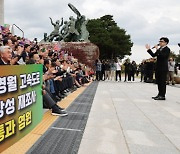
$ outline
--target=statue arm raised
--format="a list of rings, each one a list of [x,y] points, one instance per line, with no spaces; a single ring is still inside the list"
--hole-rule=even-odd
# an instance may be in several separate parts
[[[55,24],[53,22],[51,17],[49,17],[52,25],[55,26]]]
[[[63,24],[63,18],[61,18],[61,22],[60,26],[64,25]]]

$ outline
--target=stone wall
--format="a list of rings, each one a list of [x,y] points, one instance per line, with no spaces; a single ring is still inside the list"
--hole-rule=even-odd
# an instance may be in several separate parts
[[[72,55],[80,61],[80,62],[85,64],[93,68],[94,68],[95,60],[99,58],[99,49],[96,45],[92,43],[82,42],[62,42],[61,45],[61,50],[68,51],[69,54],[72,53]]]

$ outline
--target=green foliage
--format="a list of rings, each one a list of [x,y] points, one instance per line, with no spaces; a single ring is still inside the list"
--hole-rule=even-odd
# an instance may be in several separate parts
[[[176,58],[176,54],[172,51],[171,50],[170,55],[169,57]]]
[[[178,63],[180,63],[180,54],[178,54],[175,58],[175,62]]]
[[[109,15],[106,15],[98,19],[93,19],[88,22],[87,27],[88,30],[90,34],[90,41],[98,46],[100,50],[100,58],[103,59],[108,59],[117,57],[124,58],[125,55],[131,55],[131,48],[133,45],[133,43],[131,41],[130,35],[127,35],[125,30],[118,27],[116,22],[113,20],[113,16]]]
[[[173,51],[171,51],[170,56],[171,58],[172,56],[173,60],[174,58],[176,63],[180,63],[180,54],[176,55]]]

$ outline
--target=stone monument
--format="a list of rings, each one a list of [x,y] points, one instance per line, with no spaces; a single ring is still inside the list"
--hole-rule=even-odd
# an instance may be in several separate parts
[[[59,20],[58,20],[54,23],[50,17],[51,24],[54,26],[54,29],[49,36],[45,32],[44,35],[44,39],[39,43],[44,44],[54,44],[56,43],[52,41],[57,41],[59,42],[61,47],[61,51],[68,51],[68,53],[70,53],[81,62],[93,68],[95,60],[99,58],[99,47],[89,41],[89,33],[86,27],[87,24],[89,20],[76,9],[73,5],[69,3],[68,5],[71,10],[75,13],[77,17],[70,16],[68,21],[64,21],[64,23],[63,24],[63,19],[61,19],[61,24]]]
[[[0,0],[0,25],[4,25],[4,0]]]
[[[73,42],[90,42],[89,39],[89,33],[86,27],[87,23],[88,23],[89,19],[85,19],[87,18],[79,12],[73,5],[69,3],[68,5],[71,10],[78,16],[75,18],[72,16],[69,17],[69,21],[64,21],[64,26],[63,23],[63,18],[61,18],[61,24],[59,19],[55,22],[54,23],[51,17],[50,18],[51,23],[54,27],[54,29],[48,37],[47,33],[44,33],[44,39],[40,42],[51,42],[56,41]],[[62,27],[61,29],[59,28]]]
[[[61,42],[61,50],[64,51],[68,51],[69,54],[71,54],[80,61],[80,62],[89,66],[92,68],[94,68],[95,60],[98,59],[99,59],[99,52],[100,54],[98,46],[95,45],[95,44],[88,42]]]

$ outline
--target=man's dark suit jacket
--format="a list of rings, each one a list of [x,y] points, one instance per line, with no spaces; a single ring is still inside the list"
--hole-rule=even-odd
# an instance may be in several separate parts
[[[157,55],[156,70],[157,71],[168,71],[168,61],[170,53],[170,50],[167,46],[161,49],[160,47],[154,54],[151,49],[147,50],[147,51],[152,57],[156,57]]]
[[[2,60],[0,57],[0,65],[6,65]]]

